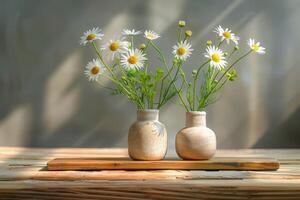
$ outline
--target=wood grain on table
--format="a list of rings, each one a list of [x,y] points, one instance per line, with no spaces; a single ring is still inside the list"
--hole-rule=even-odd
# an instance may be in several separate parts
[[[212,171],[219,170],[227,170],[250,171],[266,171],[277,170],[279,167],[279,163],[277,159],[271,158],[246,158],[224,157],[214,157],[208,160],[183,160],[179,158],[170,158],[162,160],[150,161],[145,161],[133,160],[129,158],[87,158],[76,157],[72,158],[56,158],[47,162],[47,169],[53,171],[67,171],[74,170],[78,171],[97,170],[208,170]]]
[[[215,156],[222,157],[249,158],[254,157],[267,158],[277,158],[280,162],[280,168],[276,171],[215,171],[193,170],[163,170],[127,171],[123,170],[81,171],[47,171],[46,164],[49,160],[56,158],[70,158],[77,157],[96,158],[100,157],[105,158],[128,158],[127,149],[109,149],[57,148],[59,149],[0,147],[0,199],[60,199],[62,200],[91,199],[180,199],[184,200],[193,199],[300,199],[300,149],[279,150],[279,149],[260,150],[256,149],[250,150],[219,150]]]

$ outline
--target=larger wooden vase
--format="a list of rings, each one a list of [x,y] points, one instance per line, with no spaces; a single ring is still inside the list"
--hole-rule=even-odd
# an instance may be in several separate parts
[[[161,160],[164,158],[167,151],[167,133],[164,124],[158,121],[159,117],[159,110],[137,110],[137,121],[130,127],[128,135],[128,152],[130,157],[135,160]]]
[[[179,157],[183,159],[204,160],[210,159],[215,154],[216,150],[216,137],[214,132],[210,129],[206,127],[206,112],[191,111],[186,113],[186,127],[179,131],[176,136],[176,151]]]

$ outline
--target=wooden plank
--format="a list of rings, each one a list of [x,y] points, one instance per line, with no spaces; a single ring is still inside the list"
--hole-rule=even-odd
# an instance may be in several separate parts
[[[79,181],[98,180],[110,180],[108,181],[117,180],[173,180],[204,180],[208,179],[213,180],[237,180],[241,179],[245,180],[250,179],[266,179],[270,180],[275,179],[284,180],[282,179],[291,180],[300,180],[300,172],[294,170],[295,167],[299,169],[299,165],[288,168],[290,165],[286,166],[284,165],[277,171],[214,171],[192,170],[132,170],[128,171],[124,170],[112,170],[90,171],[50,171],[44,170],[39,167],[23,166],[2,168],[0,171],[0,181],[23,180],[50,180],[54,181],[75,180]]]
[[[36,189],[57,188],[99,188],[103,187],[107,188],[110,187],[115,189],[126,188],[139,188],[156,187],[175,188],[190,189],[191,187],[200,188],[209,187],[217,189],[222,189],[228,190],[236,188],[247,190],[252,191],[250,190],[256,191],[273,190],[271,189],[284,191],[289,190],[300,191],[300,179],[294,180],[275,179],[271,180],[265,179],[256,179],[242,180],[244,179],[226,180],[203,179],[195,180],[180,180],[177,179],[173,180],[122,180],[110,181],[106,180],[68,181],[70,180],[62,181],[24,180],[16,181],[0,181],[0,190],[11,189],[31,189],[38,188]]]
[[[280,167],[277,171],[226,171],[222,170],[216,171],[194,170],[110,170],[90,171],[51,171],[45,170],[47,162],[55,158],[67,158],[72,159],[76,154],[76,157],[97,159],[118,158],[128,158],[127,149],[116,149],[60,148],[56,149],[48,148],[36,148],[0,147],[0,200],[27,199],[71,200],[82,199],[113,199],[117,200],[133,199],[137,200],[144,199],[180,199],[184,200],[197,199],[265,199],[271,200],[282,199],[300,199],[300,149],[268,150],[247,149],[245,150],[217,150],[216,157],[224,159],[231,157],[240,160],[250,159],[256,157],[260,159],[271,158],[279,159]]]
[[[276,159],[268,158],[242,158],[222,157],[224,158],[217,157],[211,158],[213,159],[203,161],[195,160],[171,160],[149,161],[135,161],[128,159],[116,159],[78,158],[59,158],[52,160],[47,163],[47,169],[50,170],[117,170],[159,170],[163,169],[200,170],[277,170],[279,167],[279,163]]]
[[[9,181],[5,184],[0,182],[0,199],[71,199],[75,200],[80,199],[161,199],[184,199],[188,200],[193,199],[270,199],[299,199],[300,191],[299,184],[300,182],[295,180],[291,181],[280,180],[270,181],[262,179],[248,181],[240,180],[234,180],[230,182],[222,180],[209,180],[169,181],[88,181],[83,183],[82,181],[23,181],[11,182]]]

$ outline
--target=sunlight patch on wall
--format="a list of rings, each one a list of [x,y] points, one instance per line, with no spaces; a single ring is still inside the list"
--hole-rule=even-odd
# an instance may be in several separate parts
[[[250,55],[247,62],[251,64],[248,66],[241,75],[241,79],[246,85],[248,93],[249,104],[248,105],[248,118],[247,116],[248,133],[245,134],[244,145],[247,149],[251,147],[261,138],[268,128],[268,122],[267,109],[264,101],[266,97],[261,94],[266,94],[266,88],[261,86],[263,79],[267,79],[269,77],[266,77],[264,71],[270,70],[263,67],[260,61],[259,55]],[[265,15],[262,13],[260,13],[248,23],[246,29],[242,31],[252,34],[255,39],[259,33],[257,27],[262,27],[265,20]]]
[[[104,35],[103,40],[98,40],[96,41],[98,48],[99,48],[111,39],[116,39],[120,37],[121,39],[121,33],[122,29],[126,29],[127,28],[126,25],[128,24],[129,18],[127,13],[119,13],[121,14],[117,14],[110,22],[107,26],[101,27],[102,31],[104,31]],[[106,61],[109,63],[109,62],[107,59]]]
[[[79,102],[81,92],[81,88],[75,83],[78,82],[78,75],[82,72],[82,68],[78,67],[78,63],[80,63],[81,55],[79,51],[75,51],[69,56],[65,60],[58,68],[55,72],[49,79],[46,85],[45,93],[45,97],[43,117],[43,121],[46,133],[50,133],[54,131],[60,127],[70,119],[75,113],[77,109]]]
[[[178,19],[182,14],[185,2],[185,1],[178,0],[166,1],[156,0],[154,0],[149,2],[149,6],[148,8],[151,18],[149,16],[147,27],[148,25],[147,29],[152,29],[160,33],[161,34],[171,26],[173,26],[174,22],[177,22]]]
[[[227,6],[223,11],[216,16],[216,18],[211,21],[205,28],[201,27],[200,30],[194,31],[198,33],[195,37],[193,37],[192,41],[195,45],[196,44],[202,41],[203,36],[211,32],[214,28],[222,23],[222,19],[223,20],[240,5],[243,1],[241,0],[237,0]]]
[[[4,119],[1,121],[0,126],[0,132],[1,136],[0,145],[4,146],[8,144],[13,144],[22,146],[22,145],[26,144],[28,137],[28,133],[30,132],[32,121],[31,109],[29,105],[24,104],[17,107]]]
[[[283,40],[284,46],[281,46],[283,52],[285,52],[285,57],[282,58],[282,67],[283,69],[282,76],[287,76],[284,78],[283,101],[285,106],[283,120],[288,119],[292,113],[294,113],[300,106],[299,78],[300,70],[298,62],[300,61],[299,57],[295,58],[295,52],[299,53],[300,49],[299,43],[294,42],[298,40],[300,34],[300,30],[299,26],[295,26],[298,22],[300,17],[300,13],[297,9],[289,13],[288,18],[289,16],[288,23],[288,27],[293,27],[293,31],[285,29],[285,33],[288,33],[290,38],[292,39],[291,41]],[[288,9],[290,10],[298,6],[293,4],[297,3],[295,2],[290,5]],[[298,47],[294,48],[290,48],[295,44]]]

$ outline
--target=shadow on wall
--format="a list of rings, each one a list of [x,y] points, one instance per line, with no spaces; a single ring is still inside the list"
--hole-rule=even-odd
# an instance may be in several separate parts
[[[270,127],[267,132],[264,133],[262,139],[261,137],[253,147],[254,148],[299,148],[300,144],[299,143],[299,126],[300,112],[300,108],[299,108],[282,123],[278,126],[277,125],[274,127]]]

